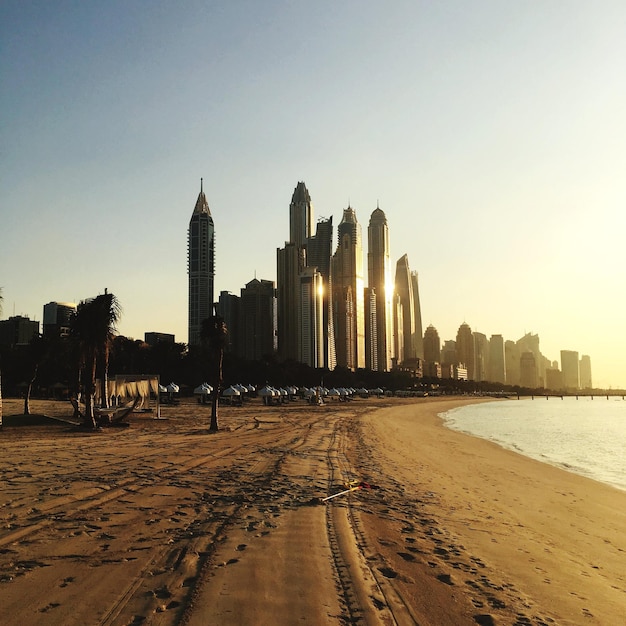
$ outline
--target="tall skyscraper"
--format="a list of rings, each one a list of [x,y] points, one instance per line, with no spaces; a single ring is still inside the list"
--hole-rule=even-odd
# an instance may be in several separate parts
[[[277,250],[277,291],[278,313],[278,352],[281,360],[300,360],[301,333],[300,320],[300,276],[307,265],[306,246],[312,234],[313,208],[310,195],[304,182],[298,182],[293,192],[289,210],[289,241],[285,242],[285,247]]]
[[[299,356],[298,346],[300,340],[299,317],[299,289],[300,275],[305,266],[305,253],[304,249],[291,242],[286,242],[285,247],[277,250],[277,293],[278,315],[278,351],[280,360],[298,360]]]
[[[489,343],[489,355],[488,380],[493,382],[506,383],[505,356],[503,335],[497,334],[491,336]]]
[[[537,375],[537,387],[541,387],[545,385],[545,360],[540,350],[540,339],[538,334],[527,333],[516,342],[519,349],[520,359],[524,352],[532,352],[534,356]]]
[[[201,178],[201,189],[195,205],[189,225],[188,234],[188,266],[189,288],[188,317],[188,345],[199,345],[201,341],[200,334],[203,320],[213,315],[214,296],[215,248],[215,238],[214,225],[207,200],[203,191]]]
[[[298,321],[299,329],[298,361],[314,368],[324,367],[324,338],[323,325],[324,321],[323,312],[324,308],[323,287],[323,278],[320,272],[314,267],[305,267],[299,275],[299,317]]]
[[[336,342],[337,364],[353,370],[365,367],[364,291],[363,256],[361,229],[352,206],[344,210],[342,220],[338,227],[338,245],[332,259],[333,293],[334,323]]]
[[[582,355],[580,359],[579,365],[580,385],[581,389],[593,389],[592,380],[591,362],[589,355]]]
[[[259,360],[264,357],[274,355],[277,347],[276,310],[276,293],[273,281],[254,279],[241,288],[239,329],[240,337],[239,345],[241,357],[248,360]]]
[[[332,311],[332,273],[331,268],[333,236],[333,226],[332,217],[327,219],[320,219],[317,223],[315,235],[307,240],[306,253],[306,262],[309,267],[316,267],[322,278],[322,283],[320,287],[322,291],[323,305],[323,367],[333,370],[336,365],[336,360],[334,326]]]
[[[395,348],[399,362],[418,358],[425,359],[422,332],[422,325],[417,272],[410,271],[408,255],[404,254],[396,263],[395,282],[395,292],[399,297],[402,310],[402,333],[396,333],[396,343]],[[400,346],[397,340],[402,334],[403,342]],[[396,319],[395,325],[399,324]]]
[[[505,340],[505,357],[506,383],[509,385],[519,385],[521,373],[520,370],[520,361],[521,355],[520,348],[517,343],[511,340]]]
[[[577,351],[561,350],[561,368],[563,379],[563,383],[566,390],[578,390],[580,387],[579,356]]]
[[[441,346],[439,334],[435,327],[431,324],[427,328],[424,334],[423,344],[424,346],[424,360],[428,363],[441,363]]]
[[[368,228],[368,287],[374,291],[376,303],[376,334],[370,338],[374,344],[365,349],[376,356],[372,361],[376,363],[376,369],[380,371],[389,371],[392,365],[393,349],[393,324],[392,309],[393,287],[390,256],[389,231],[385,213],[379,207],[372,212]]]
[[[479,381],[483,381],[488,380],[487,374],[489,363],[489,342],[485,334],[478,332],[474,332],[474,380]]]
[[[462,364],[467,370],[467,376],[469,380],[475,380],[475,362],[474,339],[470,326],[465,322],[459,327],[456,338],[456,354],[458,364]]]
[[[296,187],[293,193],[290,205],[290,237],[289,241],[299,247],[303,247],[312,234],[313,214],[313,208],[310,195],[304,182],[298,182]]]
[[[535,355],[530,351],[524,351],[520,357],[520,386],[533,389],[538,387],[537,365]]]
[[[240,297],[233,294],[227,291],[221,291],[216,306],[217,314],[223,318],[228,331],[226,338],[225,352],[232,352],[241,357],[240,345],[241,341],[239,326],[240,322]]]
[[[423,333],[421,313],[421,307],[419,295],[418,271],[411,271],[411,279],[413,290],[414,307],[413,305],[415,321],[416,345],[416,358],[424,359]]]
[[[378,329],[377,324],[377,302],[376,289],[372,287],[366,287],[364,291],[365,338],[366,360],[366,368],[375,371],[379,371],[378,353],[377,346]]]

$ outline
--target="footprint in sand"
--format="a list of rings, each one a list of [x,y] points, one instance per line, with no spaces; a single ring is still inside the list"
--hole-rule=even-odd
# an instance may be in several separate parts
[[[391,568],[387,567],[383,567],[379,568],[379,570],[386,578],[392,579],[397,577],[398,575],[396,571]]]
[[[242,551],[246,549],[247,548],[247,544],[240,544],[235,548],[237,552],[238,551]]]

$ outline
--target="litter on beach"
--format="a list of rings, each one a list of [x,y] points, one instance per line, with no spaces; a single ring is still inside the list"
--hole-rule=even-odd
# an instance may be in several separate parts
[[[359,490],[364,489],[378,489],[380,487],[364,482],[351,481],[347,484],[348,488],[344,490],[321,499],[322,502],[325,502],[337,497],[343,495]]]

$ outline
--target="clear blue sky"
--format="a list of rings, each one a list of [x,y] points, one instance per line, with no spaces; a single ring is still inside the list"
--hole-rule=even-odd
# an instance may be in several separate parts
[[[443,340],[453,338],[464,320],[475,330],[516,340],[526,332],[539,333],[543,354],[556,361],[562,348],[591,355],[595,385],[626,387],[625,295],[626,291],[626,2],[557,1],[395,2],[347,1],[28,2],[7,0],[0,5],[0,282],[4,295],[3,319],[14,313],[41,320],[43,305],[51,300],[78,301],[110,289],[125,309],[118,331],[139,339],[145,331],[173,332],[179,341],[187,341],[186,230],[202,177],[217,233],[216,290],[236,292],[254,277],[276,280],[276,251],[288,237],[288,208],[294,186],[303,179],[312,195],[316,218],[333,216],[336,224],[350,201],[366,237],[368,218],[379,202],[389,221],[393,262],[407,252],[412,269],[419,271],[424,326],[434,324]]]

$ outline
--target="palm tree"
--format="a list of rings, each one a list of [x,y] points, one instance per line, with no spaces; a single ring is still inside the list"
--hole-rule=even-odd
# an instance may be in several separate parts
[[[214,388],[213,392],[211,416],[209,431],[214,432],[218,431],[218,414],[219,396],[223,381],[223,374],[222,370],[224,350],[226,345],[228,332],[224,319],[220,316],[214,315],[202,321],[201,336],[202,340],[208,344],[209,354],[209,367],[211,382]]]
[[[100,295],[93,299],[81,302],[78,306],[71,323],[72,333],[78,344],[79,364],[79,381],[84,381],[85,397],[85,425],[93,428],[97,427],[94,412],[94,400],[96,388],[96,370],[99,361],[102,369],[102,400],[105,407],[107,400],[107,387],[108,363],[111,343],[114,336],[115,326],[121,315],[121,307],[116,297],[105,289],[105,293]]]

